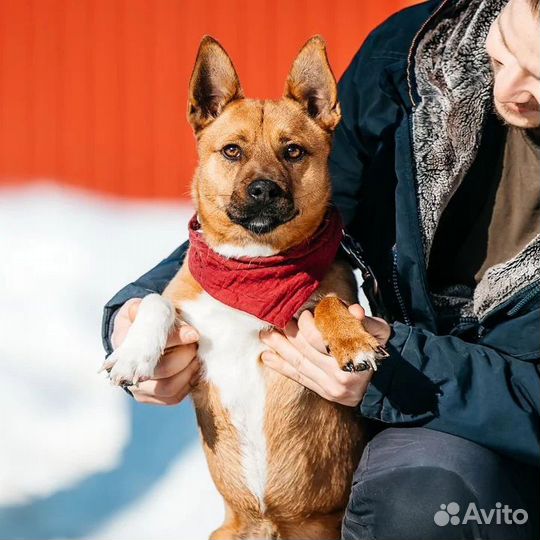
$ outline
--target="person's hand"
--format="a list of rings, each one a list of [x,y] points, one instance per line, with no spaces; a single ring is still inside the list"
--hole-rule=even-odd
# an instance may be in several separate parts
[[[197,355],[197,342],[200,334],[192,327],[184,324],[170,333],[165,351],[158,364],[152,379],[140,382],[134,386],[130,386],[129,389],[137,401],[143,403],[162,405],[176,405],[186,397],[198,381],[200,365]],[[123,342],[137,314],[141,299],[131,299],[123,305],[116,315],[111,341],[115,349]]]
[[[318,330],[311,312],[305,310],[300,316],[297,323],[293,321],[289,323],[283,333],[276,330],[260,332],[261,341],[273,350],[263,352],[261,358],[266,365],[312,390],[327,400],[350,406],[356,406],[362,400],[372,376],[373,371],[355,372],[346,372],[341,370],[335,359],[329,355],[322,336]],[[385,346],[391,334],[391,328],[382,318],[366,317],[363,308],[357,304],[349,306],[350,313],[357,319],[362,321],[366,330],[378,340],[380,345]]]
[[[356,318],[362,322],[365,329],[374,337],[375,337],[381,346],[385,347],[390,337],[392,331],[390,326],[384,319],[377,317],[365,316],[365,310],[358,304],[354,304],[348,307],[350,313]]]

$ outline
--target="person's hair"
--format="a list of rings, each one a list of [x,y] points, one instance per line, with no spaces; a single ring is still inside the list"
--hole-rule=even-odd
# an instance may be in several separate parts
[[[529,3],[532,10],[534,14],[538,17],[540,17],[540,0],[529,0]]]

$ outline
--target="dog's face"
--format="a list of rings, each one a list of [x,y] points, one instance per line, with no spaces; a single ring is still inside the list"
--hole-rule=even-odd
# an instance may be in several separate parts
[[[211,38],[207,37],[202,40],[191,81],[188,116],[198,140],[199,163],[193,186],[193,194],[204,233],[209,244],[218,251],[232,256],[247,255],[263,255],[280,252],[299,243],[315,231],[327,209],[331,191],[327,165],[332,133],[340,119],[335,80],[328,65],[324,44],[321,38],[312,38],[303,48],[294,63],[288,78],[284,97],[278,101],[244,99],[237,75],[230,59],[221,46]]]

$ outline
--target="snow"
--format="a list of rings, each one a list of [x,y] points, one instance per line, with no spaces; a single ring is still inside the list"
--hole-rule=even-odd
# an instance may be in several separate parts
[[[120,390],[111,387],[97,371],[104,357],[100,336],[102,305],[120,288],[156,264],[186,238],[186,224],[193,210],[186,204],[129,202],[97,197],[81,191],[68,190],[45,183],[23,188],[0,189],[0,366],[2,377],[0,396],[0,538],[170,538],[187,535],[193,540],[207,538],[210,531],[222,522],[223,506],[209,476],[198,437],[190,401],[172,409],[137,405]]]
[[[107,540],[121,538],[133,540],[148,540],[152,538],[163,540],[178,540],[180,532],[182,539],[190,539],[208,538],[210,532],[221,525],[224,516],[222,500],[214,487],[198,441],[176,460],[169,471],[154,488],[150,490],[138,501],[100,528],[91,538],[95,540]],[[141,525],[141,516],[152,521],[151,527]],[[130,534],[125,534],[128,527]]]

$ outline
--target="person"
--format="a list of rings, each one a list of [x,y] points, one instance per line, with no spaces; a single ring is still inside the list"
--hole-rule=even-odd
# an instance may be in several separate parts
[[[265,364],[332,400],[352,407],[375,429],[354,478],[342,530],[343,539],[422,540],[465,538],[538,539],[539,494],[540,326],[540,158],[540,20],[538,0],[437,0],[419,4],[396,14],[371,33],[338,84],[343,117],[335,136],[331,165],[335,202],[351,235],[362,245],[366,258],[377,276],[390,321],[368,317],[358,304],[350,308],[390,352],[377,371],[354,374],[345,382],[334,369],[315,369],[316,364],[334,365],[307,311],[283,333],[273,331],[261,336],[269,351],[263,354]],[[185,326],[171,338],[154,379],[131,388],[135,399],[144,403],[175,404],[185,397],[197,378],[196,329]],[[182,246],[154,269],[118,293],[105,307],[103,334],[107,352],[120,343],[136,314],[137,299],[151,292],[161,292],[181,264],[187,246]]]

